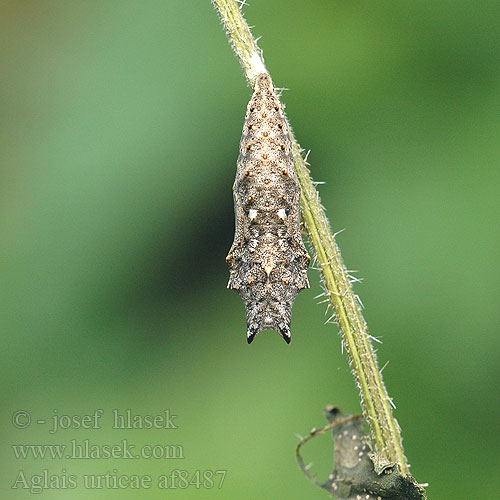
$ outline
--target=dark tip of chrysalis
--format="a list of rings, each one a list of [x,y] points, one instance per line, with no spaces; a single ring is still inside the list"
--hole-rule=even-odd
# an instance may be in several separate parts
[[[287,344],[290,344],[291,339],[291,335],[289,329],[287,328],[281,328],[279,332],[280,334]]]
[[[291,335],[289,327],[283,323],[279,323],[277,330],[287,344],[289,344],[291,340]]]
[[[247,332],[247,343],[250,344],[251,344],[253,340],[255,337],[255,333],[253,333]]]

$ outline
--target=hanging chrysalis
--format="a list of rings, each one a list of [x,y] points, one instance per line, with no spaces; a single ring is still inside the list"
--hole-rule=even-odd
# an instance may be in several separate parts
[[[226,259],[229,265],[230,275],[228,287],[236,290],[245,302],[247,325],[247,340],[250,344],[255,336],[263,329],[275,329],[288,344],[291,337],[290,329],[291,309],[295,298],[301,289],[308,288],[307,269],[310,260],[300,234],[300,189],[291,152],[291,142],[281,104],[268,74],[262,73],[257,77],[253,94],[247,108],[240,145],[236,177],[233,188],[235,211],[235,234],[233,244]]]

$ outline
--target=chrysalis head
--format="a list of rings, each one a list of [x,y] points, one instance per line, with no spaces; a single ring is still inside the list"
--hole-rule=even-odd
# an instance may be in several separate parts
[[[278,331],[287,344],[289,344],[291,340],[291,333],[289,327],[283,324],[278,327]],[[258,328],[254,324],[248,326],[247,333],[247,344],[251,344],[258,332]]]

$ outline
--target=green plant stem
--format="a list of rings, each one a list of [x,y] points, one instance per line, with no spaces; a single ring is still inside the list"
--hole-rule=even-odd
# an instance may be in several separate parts
[[[342,335],[354,376],[360,391],[364,417],[368,421],[376,450],[382,459],[399,464],[401,473],[408,474],[409,468],[403,449],[399,426],[393,415],[390,399],[382,379],[365,321],[360,310],[338,247],[335,242],[326,214],[320,202],[319,195],[310,177],[306,161],[302,156],[302,150],[291,131],[292,149],[297,173],[301,188],[301,202],[302,216],[324,281],[325,291],[334,310]],[[233,49],[239,60],[247,80],[252,87],[258,74],[267,72],[261,54],[237,3],[235,0],[212,0],[225,28]]]

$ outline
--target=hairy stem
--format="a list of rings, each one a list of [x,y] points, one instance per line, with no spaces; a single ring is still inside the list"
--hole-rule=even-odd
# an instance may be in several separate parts
[[[369,424],[376,449],[382,459],[398,463],[403,474],[408,474],[408,465],[403,449],[399,426],[393,415],[390,399],[382,379],[365,321],[360,310],[338,247],[335,241],[317,191],[312,180],[300,146],[291,131],[292,151],[301,188],[301,202],[302,216],[324,281],[325,291],[334,310],[342,335],[354,376],[360,391],[363,414]],[[212,0],[226,31],[234,51],[237,55],[247,80],[252,87],[258,74],[267,71],[260,51],[241,12],[236,0]]]

